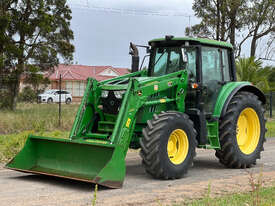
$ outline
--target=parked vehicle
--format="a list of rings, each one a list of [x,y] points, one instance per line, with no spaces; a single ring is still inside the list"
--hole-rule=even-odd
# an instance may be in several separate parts
[[[59,95],[61,91],[61,102],[68,104],[70,104],[72,101],[72,94],[71,96],[70,92],[63,90],[60,91],[56,89],[52,89],[54,90],[48,90],[43,93],[38,95],[38,103],[46,103],[51,104],[49,103],[59,102]]]

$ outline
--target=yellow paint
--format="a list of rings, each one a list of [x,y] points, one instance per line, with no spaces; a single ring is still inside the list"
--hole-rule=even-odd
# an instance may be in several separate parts
[[[126,127],[129,128],[131,121],[131,119],[129,117],[126,123]]]
[[[106,144],[109,142],[99,140],[95,140],[87,139],[88,140],[84,140],[91,143],[98,143],[102,144]]]
[[[160,103],[165,103],[166,101],[166,99],[160,99]]]
[[[257,114],[255,110],[251,108],[245,108],[240,114],[237,123],[237,142],[240,149],[243,153],[248,155],[254,152],[257,147],[260,137],[260,122]]]
[[[171,162],[176,165],[181,164],[186,158],[188,153],[189,147],[189,143],[188,138],[184,130],[180,129],[175,129],[170,135],[168,140],[167,149],[168,156]]]
[[[154,82],[150,82],[144,85],[144,86],[148,86],[152,85],[157,84],[160,82],[158,81],[152,81]]]

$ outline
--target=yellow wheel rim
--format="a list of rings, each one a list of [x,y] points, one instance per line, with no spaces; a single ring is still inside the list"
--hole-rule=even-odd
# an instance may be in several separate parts
[[[189,145],[188,137],[187,136],[185,132],[181,129],[176,129],[170,134],[167,146],[167,150],[168,156],[170,160],[172,163],[177,165],[182,163],[185,159],[188,153]]]
[[[248,155],[252,153],[253,153],[257,146],[260,138],[260,122],[257,114],[255,110],[251,108],[245,108],[240,114],[237,123],[237,142],[240,149],[243,153]]]

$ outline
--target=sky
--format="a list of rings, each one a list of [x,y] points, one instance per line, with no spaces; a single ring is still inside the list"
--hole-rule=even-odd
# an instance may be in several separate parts
[[[74,63],[85,65],[108,65],[116,67],[123,67],[130,68],[131,62],[131,58],[129,54],[129,43],[132,42],[138,44],[147,45],[149,40],[167,35],[184,36],[184,31],[187,26],[195,24],[199,22],[192,10],[192,4],[193,0],[131,0],[68,0],[69,4],[72,10],[72,14],[71,27],[74,33],[75,38],[73,43],[75,46]],[[140,52],[141,59],[145,53],[141,51]]]

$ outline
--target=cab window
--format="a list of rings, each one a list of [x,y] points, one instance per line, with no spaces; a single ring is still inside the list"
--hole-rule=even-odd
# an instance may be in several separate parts
[[[221,67],[221,63],[220,52],[218,48],[204,47],[202,47],[202,74],[203,82],[206,83],[210,82],[211,81],[222,81]]]
[[[230,70],[229,66],[230,66],[229,60],[229,56],[228,51],[227,49],[222,49],[222,55],[223,67],[224,77],[224,81],[231,81],[230,76]]]

